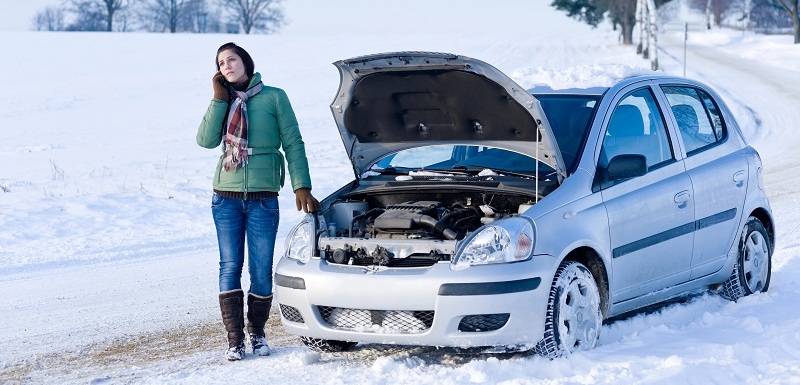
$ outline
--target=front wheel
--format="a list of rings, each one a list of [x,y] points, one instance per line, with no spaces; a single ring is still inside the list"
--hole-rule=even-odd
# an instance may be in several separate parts
[[[736,263],[728,280],[722,284],[720,295],[732,301],[736,301],[741,298],[759,292],[767,292],[771,276],[771,258],[772,250],[766,229],[756,217],[750,217],[745,225],[739,244],[739,251]]]
[[[308,337],[300,337],[301,341],[310,349],[319,352],[342,352],[347,351],[354,347],[358,342],[341,341],[335,340],[320,339]]]
[[[543,339],[536,345],[535,350],[538,354],[551,358],[558,357],[578,351],[591,349],[596,345],[602,323],[602,315],[600,307],[600,297],[598,287],[591,273],[583,264],[573,261],[563,261],[557,270],[554,278],[549,297]]]

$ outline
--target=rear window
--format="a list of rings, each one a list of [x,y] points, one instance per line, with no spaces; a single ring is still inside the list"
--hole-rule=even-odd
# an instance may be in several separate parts
[[[661,86],[668,100],[679,129],[686,151],[689,156],[702,151],[724,141],[727,135],[725,125],[718,108],[710,96],[705,92],[693,87]]]

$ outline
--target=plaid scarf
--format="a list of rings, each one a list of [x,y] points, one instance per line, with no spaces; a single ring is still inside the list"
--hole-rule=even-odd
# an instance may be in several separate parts
[[[224,141],[225,151],[223,161],[223,167],[225,171],[237,171],[243,164],[247,164],[248,158],[248,117],[246,104],[247,100],[260,92],[263,88],[263,83],[260,82],[245,92],[234,90],[235,97],[230,103]]]

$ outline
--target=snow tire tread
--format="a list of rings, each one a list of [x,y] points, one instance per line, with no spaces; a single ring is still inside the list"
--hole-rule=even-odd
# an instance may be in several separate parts
[[[743,270],[741,266],[745,252],[745,241],[753,231],[759,231],[763,232],[764,238],[768,245],[769,249],[769,259],[771,259],[772,251],[772,245],[769,244],[769,239],[766,235],[766,230],[760,220],[751,216],[745,224],[744,229],[740,237],[738,255],[730,276],[725,282],[721,284],[718,290],[719,295],[728,300],[735,302],[744,297],[753,294],[745,283],[745,279]],[[766,292],[769,285],[769,274],[772,272],[767,272],[768,276],[765,287],[761,290]],[[771,267],[771,261],[768,261]]]
[[[576,265],[591,277],[591,272],[581,263],[574,261],[563,261],[555,273],[548,299],[548,305],[545,320],[545,329],[542,340],[537,343],[533,349],[533,353],[552,359],[562,356],[570,353],[562,348],[557,340],[555,323],[555,305],[560,287],[557,287],[557,283],[567,269],[571,269],[571,266]]]

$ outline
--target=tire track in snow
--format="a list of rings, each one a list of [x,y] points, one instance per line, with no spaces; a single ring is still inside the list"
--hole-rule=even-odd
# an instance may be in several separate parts
[[[800,73],[766,65],[759,62],[741,57],[718,48],[694,45],[690,43],[687,47],[687,76],[698,78],[710,84],[723,95],[729,105],[739,106],[749,113],[755,123],[755,127],[742,127],[745,132],[753,135],[748,139],[759,151],[766,162],[775,162],[777,166],[797,164],[800,157],[795,149],[800,141],[800,129],[796,123],[800,120],[800,110],[788,107],[800,104]],[[666,44],[662,48],[662,52],[682,49],[682,43],[667,35],[663,40]],[[749,117],[737,115],[740,125],[745,125]],[[782,167],[765,167],[767,173],[776,171]],[[694,70],[695,67],[704,68],[713,68],[713,71]],[[672,58],[680,64],[676,55],[668,55]]]

